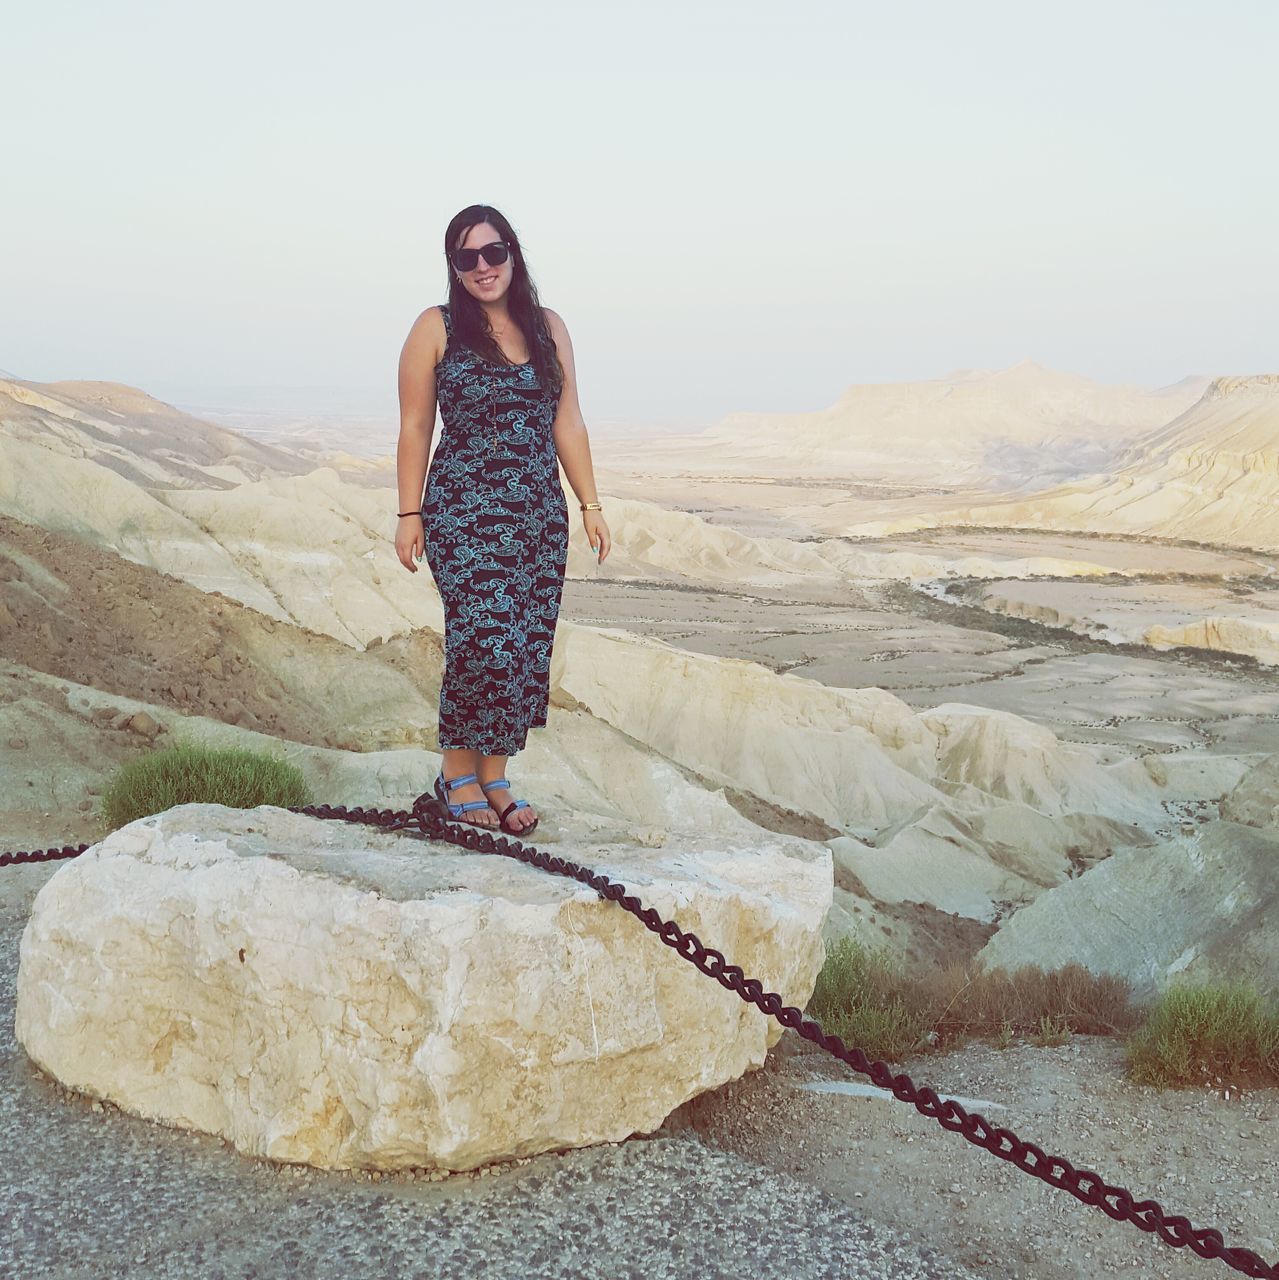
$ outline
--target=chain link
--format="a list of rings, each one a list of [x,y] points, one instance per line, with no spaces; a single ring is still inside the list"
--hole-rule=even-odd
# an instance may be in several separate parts
[[[1127,1221],[1175,1248],[1188,1247],[1201,1258],[1219,1259],[1243,1275],[1264,1280],[1279,1280],[1279,1264],[1268,1264],[1252,1249],[1225,1246],[1220,1230],[1194,1227],[1185,1215],[1167,1214],[1153,1198],[1136,1201],[1125,1187],[1108,1185],[1100,1174],[1047,1152],[1004,1127],[993,1127],[981,1113],[969,1112],[952,1098],[943,1102],[930,1086],[917,1086],[906,1074],[894,1074],[884,1061],[869,1061],[860,1049],[849,1047],[793,1006],[785,1006],[779,993],[765,991],[762,984],[673,921],[665,921],[625,888],[602,874],[506,836],[447,818],[433,793],[419,795],[410,810],[370,809],[328,805],[292,806],[289,810],[303,815],[375,826],[390,831],[404,831],[416,838],[453,843],[472,850],[497,853],[587,884],[604,900],[617,903],[697,969],[800,1036],[823,1049],[938,1124],[1053,1187],[1065,1191],[1117,1221]],[[84,843],[55,849],[0,853],[0,866],[71,858],[92,846]]]

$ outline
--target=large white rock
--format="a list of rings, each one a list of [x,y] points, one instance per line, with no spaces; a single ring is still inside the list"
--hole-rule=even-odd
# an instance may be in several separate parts
[[[420,1166],[467,1170],[490,1160],[606,1141],[654,1130],[680,1103],[760,1065],[782,1026],[686,962],[630,914],[580,883],[503,857],[269,807],[246,811],[186,804],[130,824],[61,867],[38,893],[21,941],[15,1032],[32,1060],[65,1084],[147,1118],[223,1136],[245,1153],[333,1168]],[[767,836],[749,847],[648,849],[629,845],[555,852],[598,869],[800,1008],[807,1002],[823,959],[821,928],[833,895],[830,851],[806,841]]]

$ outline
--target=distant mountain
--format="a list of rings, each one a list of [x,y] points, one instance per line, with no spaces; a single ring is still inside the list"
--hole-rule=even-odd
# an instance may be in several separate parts
[[[1018,500],[957,509],[933,516],[946,522],[1161,536],[1265,550],[1279,548],[1279,373],[1214,378],[1194,404],[1167,425],[1127,441],[1110,473],[1055,487]]]
[[[98,463],[147,488],[228,488],[269,475],[305,474],[317,466],[315,459],[302,453],[255,442],[238,433],[190,415],[129,385],[98,381],[37,382],[0,377],[0,437]]]
[[[783,414],[735,413],[695,436],[663,437],[660,464],[722,475],[825,476],[975,484],[1006,488],[1076,477],[1109,468],[1128,441],[1168,422],[1199,398],[1209,378],[1188,378],[1161,390],[1106,384],[1024,360],[1004,370],[960,369],[938,378],[915,382],[855,385],[833,405],[819,412]],[[652,443],[633,446],[634,461],[650,471],[654,462]],[[623,467],[630,455],[612,449],[609,463]]]

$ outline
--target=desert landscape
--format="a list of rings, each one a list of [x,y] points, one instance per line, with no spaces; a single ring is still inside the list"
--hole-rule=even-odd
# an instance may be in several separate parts
[[[591,866],[649,849],[696,864],[745,850],[831,868],[823,943],[851,936],[883,948],[911,972],[964,960],[1005,969],[1078,963],[1151,999],[1171,977],[1249,980],[1273,997],[1279,975],[1279,374],[1191,376],[1159,389],[1101,383],[1025,361],[1004,369],[961,369],[926,381],[855,386],[820,413],[734,414],[697,434],[596,442],[594,467],[615,546],[599,566],[575,523],[552,669],[552,716],[510,767],[542,815],[534,843]],[[168,739],[279,750],[329,803],[401,808],[428,788],[440,761],[435,716],[444,656],[442,607],[429,573],[407,574],[394,555],[395,458],[367,458],[205,422],[132,386],[0,379],[0,629],[3,669],[0,850],[102,840],[94,803],[114,769]],[[759,1068],[681,1105],[654,1134],[618,1146],[538,1155],[439,1176],[411,1168],[382,1176],[379,1214],[421,1197],[489,1197],[489,1211],[546,1215],[548,1187],[588,1164],[597,1186],[630,1187],[629,1147],[666,1161],[672,1197],[687,1177],[754,1178],[761,1204],[788,1194],[815,1225],[811,1275],[851,1248],[844,1212],[867,1218],[867,1254],[896,1258],[893,1275],[1088,1277],[1122,1271],[1165,1277],[1225,1274],[1037,1183],[893,1102],[826,1088],[853,1075],[786,1032]],[[1279,1092],[1146,1092],[1125,1081],[1116,1043],[1079,1036],[1071,1044],[911,1059],[905,1071],[990,1106],[999,1123],[1274,1258]],[[38,1074],[11,1034],[19,942],[37,895],[59,868],[53,863],[0,870],[5,986],[6,1134],[33,1186],[64,1189],[79,1146],[105,1126],[132,1146],[154,1141],[158,1179],[174,1137]],[[316,1206],[336,1206],[354,1174],[297,1169]],[[194,1259],[199,1232],[163,1237],[165,1264]],[[227,1158],[216,1138],[195,1135],[204,1170]],[[28,1266],[48,1244],[30,1238],[18,1250]]]

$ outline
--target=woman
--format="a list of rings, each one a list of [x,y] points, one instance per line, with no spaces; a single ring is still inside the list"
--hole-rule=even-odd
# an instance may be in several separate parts
[[[399,502],[396,553],[410,573],[425,554],[445,609],[445,666],[439,702],[439,741],[443,767],[433,789],[454,818],[516,835],[531,832],[539,818],[527,800],[512,800],[504,774],[507,758],[524,747],[528,729],[547,723],[550,660],[567,558],[570,523],[556,463],[561,464],[581,506],[588,541],[602,563],[612,544],[595,489],[588,438],[578,402],[572,346],[563,320],[540,303],[515,232],[501,212],[474,204],[454,216],[444,234],[450,302],[427,308],[414,322],[398,363],[401,425],[397,454]],[[438,399],[443,428],[426,476]]]

